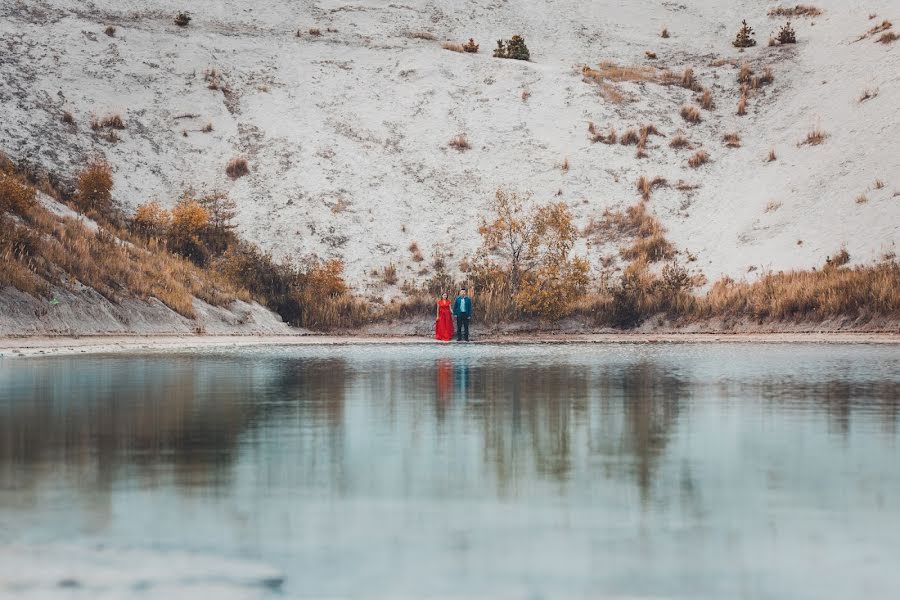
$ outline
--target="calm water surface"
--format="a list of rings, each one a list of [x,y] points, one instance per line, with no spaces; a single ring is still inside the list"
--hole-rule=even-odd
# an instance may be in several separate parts
[[[271,566],[286,577],[280,586],[238,586],[251,597],[406,598],[900,598],[900,350],[893,345],[712,345],[431,346],[367,346],[242,349],[203,354],[158,354],[0,360],[0,543],[9,558],[31,548],[65,553],[136,552],[163,560],[181,553]],[[142,597],[162,588],[149,570],[140,581],[46,581],[47,590]],[[0,597],[26,597],[45,584],[18,581],[20,567],[0,571]],[[190,573],[165,583],[169,597],[190,596]]]

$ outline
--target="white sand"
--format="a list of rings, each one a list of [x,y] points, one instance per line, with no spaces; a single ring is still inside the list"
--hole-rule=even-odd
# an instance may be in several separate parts
[[[378,346],[404,344],[439,344],[430,338],[409,336],[345,336],[307,335],[303,336],[101,336],[76,338],[62,337],[0,338],[0,358],[11,358],[62,355],[155,352],[195,352],[239,347],[336,345],[343,344]],[[755,334],[741,333],[733,334],[661,333],[657,334],[639,333],[567,334],[552,335],[544,333],[532,335],[497,335],[481,337],[474,343],[521,344],[541,343],[548,344],[579,343],[839,343],[900,344],[900,334],[882,333],[765,333]]]

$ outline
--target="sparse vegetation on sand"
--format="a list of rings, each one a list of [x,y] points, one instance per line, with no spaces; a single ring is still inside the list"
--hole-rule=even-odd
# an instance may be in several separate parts
[[[824,12],[817,7],[810,5],[797,4],[796,6],[790,7],[779,6],[768,11],[768,16],[773,17],[814,17],[819,16]]]
[[[450,140],[448,144],[450,147],[462,152],[467,150],[471,148],[471,146],[466,135],[461,133],[455,136]]]
[[[699,123],[701,120],[701,115],[700,110],[697,106],[689,105],[683,105],[680,110],[680,114],[683,119],[687,122],[692,123]]]
[[[495,58],[499,58],[530,61],[530,52],[523,37],[518,35],[514,35],[509,40],[497,39],[497,46],[492,53]]]
[[[730,148],[739,148],[741,145],[741,139],[739,134],[735,132],[727,133],[723,136],[723,140],[726,146]]]
[[[248,161],[242,157],[236,157],[231,159],[226,166],[226,173],[230,178],[235,179],[248,175],[250,171]]]
[[[813,146],[822,144],[828,136],[828,134],[819,128],[815,128],[808,132],[806,137],[802,141],[798,143],[798,146],[808,145]]]
[[[706,163],[710,160],[709,154],[703,149],[699,149],[688,159],[688,163],[691,168],[697,168]]]

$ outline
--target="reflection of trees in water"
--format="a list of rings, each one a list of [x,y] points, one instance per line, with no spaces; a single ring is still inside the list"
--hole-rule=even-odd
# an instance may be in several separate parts
[[[213,361],[198,359],[167,360],[141,359],[118,360],[98,366],[89,362],[75,371],[65,364],[44,366],[38,363],[24,376],[34,378],[12,398],[0,404],[0,466],[4,471],[4,479],[19,487],[33,484],[43,471],[35,467],[44,464],[64,464],[68,474],[75,476],[77,485],[106,490],[124,466],[136,466],[146,482],[172,474],[181,487],[224,484],[229,476],[229,467],[236,453],[237,440],[256,410],[253,404],[241,400],[252,396],[252,364],[220,359]]]
[[[651,362],[642,362],[634,364],[607,366],[600,372],[594,385],[601,398],[599,404],[602,420],[602,430],[596,433],[594,452],[602,455],[615,457],[608,464],[621,464],[619,457],[623,454],[633,457],[631,470],[639,489],[642,501],[646,503],[650,500],[654,474],[660,458],[664,453],[682,408],[683,402],[689,399],[690,389],[689,384]],[[623,421],[617,425],[616,420],[621,414]]]

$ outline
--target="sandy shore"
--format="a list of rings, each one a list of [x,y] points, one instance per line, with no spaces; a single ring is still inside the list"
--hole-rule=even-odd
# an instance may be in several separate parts
[[[0,357],[5,358],[58,355],[97,354],[127,352],[194,351],[240,347],[269,346],[437,344],[430,338],[411,336],[347,336],[299,335],[295,336],[111,336],[0,338]],[[833,343],[900,344],[900,334],[881,333],[664,333],[605,333],[601,334],[526,334],[486,336],[478,339],[476,343],[516,344],[623,343]]]

